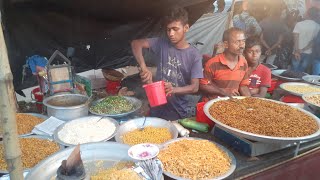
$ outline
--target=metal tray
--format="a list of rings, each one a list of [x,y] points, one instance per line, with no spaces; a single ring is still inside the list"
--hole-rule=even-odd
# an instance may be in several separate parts
[[[128,132],[139,128],[142,127],[144,119],[145,119],[144,117],[140,117],[142,118],[137,118],[130,120],[126,122],[121,125],[120,126],[117,133],[116,132],[115,138],[116,142],[124,143],[123,142],[121,137]],[[160,118],[152,117],[146,117],[146,118],[145,127],[148,126],[157,127],[168,128],[172,136],[172,139],[174,139],[178,137],[178,131],[175,127],[171,122]]]
[[[312,87],[319,88],[320,91],[320,87],[318,86],[312,85],[307,83],[293,82],[286,82],[288,83],[284,83],[280,84],[280,88],[285,91],[293,95],[297,96],[301,96],[304,94],[294,92],[286,89],[283,87],[288,86],[304,86],[308,87],[306,86]]]
[[[20,138],[33,138],[42,139],[46,140],[53,141],[52,137],[48,136],[38,135],[29,135],[31,136],[19,137]],[[0,174],[5,174],[10,173],[6,170],[0,170]],[[29,169],[24,169],[25,172],[28,171],[32,170],[28,168]],[[64,147],[60,146],[60,150],[61,149]],[[1,143],[2,145],[2,142]]]
[[[70,144],[65,142],[59,138],[58,133],[66,124],[70,123],[74,123],[76,121],[87,121],[92,119],[96,119],[98,122],[102,117],[100,116],[85,116],[87,117],[82,117],[68,122],[61,125],[54,131],[53,137],[56,142],[64,146],[75,146],[74,144]],[[101,142],[107,141],[114,137],[118,131],[119,125],[117,121],[111,118],[107,117],[103,117],[104,120],[108,120],[115,125],[116,129],[115,129],[114,133],[112,133],[109,137],[105,137]]]
[[[95,173],[98,169],[97,164],[98,161],[103,162],[103,168],[107,168],[111,167],[116,163],[120,161],[135,161],[127,155],[127,152],[130,147],[127,145],[114,142],[100,142],[98,143],[92,143],[84,144],[80,145],[81,157],[84,164],[86,173],[87,175],[85,179],[90,179],[91,173]],[[74,147],[69,147],[50,156],[35,166],[30,172],[25,179],[28,180],[44,180],[55,179],[57,170],[60,166],[62,161],[68,158],[71,153],[74,149]]]
[[[98,103],[104,99],[104,98],[97,100],[93,102],[92,103],[89,109],[89,112],[96,115],[103,116],[118,118],[121,117],[126,116],[133,113],[139,109],[141,108],[142,104],[142,102],[138,99],[134,97],[124,96],[122,97],[124,97],[130,102],[133,104],[134,108],[134,109],[130,111],[125,113],[115,114],[100,114],[93,112],[92,112],[90,108],[93,106],[94,106]]]
[[[20,114],[26,114],[30,115],[44,119],[44,121],[48,119],[48,117],[44,115],[36,113],[17,113]],[[33,135],[33,134],[31,131],[30,133],[26,133],[26,134],[19,135],[19,137],[23,137]],[[3,137],[2,133],[1,135],[0,133],[0,139],[4,138]]]
[[[236,167],[236,160],[233,154],[227,149],[221,145],[212,141],[208,140],[209,141],[214,144],[216,145],[222,150],[230,157],[231,161],[231,166],[229,170],[224,174],[220,176],[216,177],[212,179],[207,179],[210,180],[217,180],[224,179],[228,177],[235,171]],[[160,150],[164,149],[165,148],[169,145],[175,142],[180,141],[185,139],[194,140],[207,140],[205,139],[189,137],[185,137],[183,138],[179,138],[171,140],[161,145],[160,146]],[[187,179],[177,176],[169,172],[164,171],[164,174],[174,179],[184,180],[188,180]],[[200,151],[199,153],[201,153]]]
[[[317,122],[318,126],[319,129],[313,134],[307,136],[299,137],[277,137],[261,135],[248,132],[237,129],[229,126],[222,123],[218,120],[212,117],[210,113],[209,112],[209,108],[215,103],[219,101],[228,100],[229,98],[227,97],[223,97],[225,98],[219,98],[211,100],[205,104],[204,109],[205,114],[221,128],[226,131],[247,139],[260,142],[271,143],[279,143],[277,144],[286,143],[290,143],[309,140],[319,137],[320,133],[320,120],[318,117],[311,113],[303,109],[296,107],[290,106],[293,108],[297,109],[306,114],[310,116]],[[257,98],[262,100],[274,102],[279,104],[288,105],[285,103],[268,99],[261,98]],[[233,97],[235,98],[242,99],[247,97]]]
[[[302,81],[302,78],[291,78],[279,75],[288,69],[276,69],[278,70],[273,70],[271,71],[272,75],[280,79],[281,80],[289,82],[295,82]],[[305,75],[308,75],[306,72]]]
[[[320,95],[320,92],[316,92],[318,93],[312,93],[304,94],[302,97],[302,98],[309,107],[311,107],[311,109],[319,113],[320,111],[320,106],[317,105],[307,100],[306,97],[309,97],[315,95]]]
[[[303,76],[302,79],[307,82],[315,85],[320,85],[320,76],[316,75],[305,75],[307,76]]]

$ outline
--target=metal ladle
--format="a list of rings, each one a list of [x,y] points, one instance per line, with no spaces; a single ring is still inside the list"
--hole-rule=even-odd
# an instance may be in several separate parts
[[[144,130],[144,128],[146,120],[147,117],[145,116],[143,123],[143,124],[139,129],[140,131]]]

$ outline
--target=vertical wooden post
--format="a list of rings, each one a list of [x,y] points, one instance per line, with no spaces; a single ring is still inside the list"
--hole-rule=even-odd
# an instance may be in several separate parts
[[[232,19],[233,19],[234,10],[235,0],[233,0],[232,3],[231,7],[231,11],[229,13],[227,23],[225,29],[226,30],[232,27],[233,27]]]
[[[13,78],[10,67],[8,57],[7,50],[5,42],[2,28],[1,11],[0,12],[0,121],[3,134],[4,153],[7,164],[8,170],[10,174],[10,180],[23,180],[23,172],[21,158],[21,152],[18,137],[16,119],[16,105],[15,107],[16,102],[13,85]]]

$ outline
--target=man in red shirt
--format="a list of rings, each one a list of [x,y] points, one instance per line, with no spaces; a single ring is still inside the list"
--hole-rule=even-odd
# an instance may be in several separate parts
[[[247,61],[249,68],[249,82],[250,80],[249,88],[251,95],[251,96],[264,98],[266,95],[268,89],[271,85],[271,70],[265,66],[261,64],[260,63],[261,49],[261,45],[259,39],[252,37],[251,37],[246,40],[246,47],[244,53],[244,55]]]
[[[223,41],[225,50],[223,53],[216,56],[207,61],[204,68],[204,78],[200,80],[200,89],[203,94],[203,100],[206,101],[217,97],[218,96],[251,96],[248,88],[249,82],[248,69],[248,65],[242,54],[245,47],[245,34],[241,29],[237,28],[230,28],[224,32],[223,37]]]

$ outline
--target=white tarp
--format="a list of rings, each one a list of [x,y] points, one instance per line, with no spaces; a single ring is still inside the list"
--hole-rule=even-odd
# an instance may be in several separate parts
[[[188,42],[192,44],[195,44],[196,42],[200,42],[204,44],[205,45],[198,45],[196,46],[200,51],[201,54],[212,54],[214,44],[218,43],[218,42],[222,41],[223,32],[224,32],[228,18],[228,12],[224,12],[222,13],[206,14],[204,15],[193,24],[188,32],[186,37]]]

